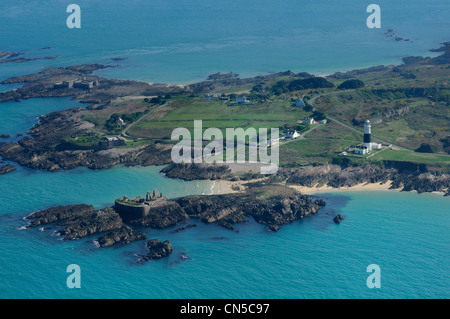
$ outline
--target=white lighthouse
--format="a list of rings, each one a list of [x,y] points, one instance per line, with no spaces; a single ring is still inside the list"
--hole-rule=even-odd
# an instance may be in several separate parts
[[[364,135],[363,146],[367,147],[367,150],[370,151],[372,150],[371,135],[371,125],[369,120],[366,120],[364,124]]]

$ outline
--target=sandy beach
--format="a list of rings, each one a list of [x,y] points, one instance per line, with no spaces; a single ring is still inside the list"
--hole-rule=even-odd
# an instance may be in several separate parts
[[[313,187],[309,187],[294,185],[290,185],[288,186],[304,194],[311,194],[322,193],[335,192],[358,191],[400,191],[400,189],[390,189],[391,185],[391,181],[383,184],[377,183],[363,183],[359,184],[349,187],[345,187],[335,188],[328,186]]]
[[[355,185],[351,187],[345,187],[335,188],[328,186],[322,186],[310,187],[295,185],[286,185],[304,194],[313,195],[311,194],[324,193],[336,192],[357,191],[400,191],[400,189],[390,189],[391,185],[391,180],[383,184],[377,183],[363,183]],[[259,179],[254,180],[238,181],[217,181],[219,193],[233,193],[238,192],[246,188],[245,183],[262,181]]]

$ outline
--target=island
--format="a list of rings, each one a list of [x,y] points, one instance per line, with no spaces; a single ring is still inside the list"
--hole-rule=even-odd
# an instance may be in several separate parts
[[[450,42],[432,51],[440,54],[435,57],[405,57],[400,65],[377,66],[322,76],[288,71],[242,79],[235,73],[214,73],[198,84],[177,85],[110,79],[93,75],[94,71],[117,66],[92,64],[53,68],[4,80],[2,84],[25,83],[21,88],[0,93],[0,102],[47,97],[71,97],[86,105],[42,115],[26,136],[19,136],[13,141],[6,140],[8,132],[2,132],[5,141],[0,143],[0,155],[4,160],[35,169],[51,171],[67,170],[82,166],[94,169],[108,168],[119,164],[129,166],[165,165],[160,172],[167,177],[188,180],[214,180],[227,183],[229,190],[227,194],[195,195],[169,199],[157,191],[132,199],[125,196],[116,199],[113,206],[96,210],[88,204],[53,207],[32,214],[26,218],[30,223],[27,228],[42,226],[42,231],[57,226],[57,233],[66,240],[95,236],[96,245],[104,248],[148,239],[142,228],[186,230],[196,226],[184,225],[193,219],[209,224],[213,223],[234,231],[235,225],[252,219],[266,226],[268,231],[278,231],[281,226],[317,213],[326,203],[309,195],[317,190],[368,188],[450,194],[450,138],[448,109],[450,105]],[[255,166],[238,163],[172,163],[171,153],[174,143],[171,138],[171,132],[181,124],[192,130],[194,120],[203,119],[204,129],[216,127],[224,131],[228,127],[250,128],[255,127],[278,128],[281,132],[279,140],[280,166],[276,174],[262,175]],[[149,253],[141,256],[140,261],[162,258],[172,252],[171,242],[152,239],[145,243]],[[18,58],[13,52],[3,51],[0,55],[2,59]],[[2,175],[17,168],[9,164],[0,167]],[[345,218],[338,213],[331,221],[338,224]],[[385,35],[395,38],[392,30]]]
[[[13,142],[0,142],[0,156],[5,160],[36,169],[52,171],[72,169],[81,165],[98,170],[120,164],[128,166],[169,165],[161,171],[169,178],[224,180],[232,182],[259,179],[302,187],[322,187],[341,188],[364,184],[381,184],[393,189],[408,191],[449,193],[450,133],[448,127],[450,43],[444,43],[441,48],[430,50],[441,54],[435,57],[405,57],[401,65],[378,66],[321,76],[315,76],[305,72],[296,73],[289,71],[243,79],[233,72],[212,74],[204,81],[187,85],[152,84],[136,81],[110,79],[92,75],[95,71],[115,66],[94,64],[52,68],[33,74],[5,79],[2,84],[24,83],[24,87],[0,93],[0,102],[45,97],[72,97],[87,106],[42,115],[27,135]],[[212,125],[223,130],[227,127],[276,127],[280,129],[280,168],[275,176],[264,176],[238,165],[174,164],[171,159],[172,142],[171,133],[181,122],[189,128],[196,119],[205,119],[205,129]],[[371,126],[372,140],[368,145],[364,140],[364,125],[368,120]],[[2,57],[11,57],[11,53],[4,51]]]
[[[313,200],[310,196],[301,194],[286,186],[264,185],[250,185],[245,191],[237,193],[213,195],[193,195],[171,199],[165,197],[156,190],[151,195],[148,191],[144,199],[140,196],[132,200],[125,196],[115,200],[114,206],[96,210],[90,204],[83,204],[60,206],[53,207],[33,213],[24,219],[30,222],[25,228],[41,227],[42,231],[51,230],[50,225],[55,225],[57,234],[68,240],[103,235],[94,239],[100,248],[104,248],[119,244],[125,245],[135,241],[147,239],[145,233],[137,229],[147,228],[164,229],[185,223],[192,219],[197,219],[207,224],[216,224],[233,231],[235,224],[247,222],[250,217],[258,223],[265,225],[269,231],[278,231],[281,226],[315,214],[327,204],[321,199]],[[169,255],[172,250],[170,242],[162,242],[151,240],[145,245],[150,251],[149,255],[141,256],[139,262],[160,258]],[[189,225],[176,228],[175,232],[195,227]]]

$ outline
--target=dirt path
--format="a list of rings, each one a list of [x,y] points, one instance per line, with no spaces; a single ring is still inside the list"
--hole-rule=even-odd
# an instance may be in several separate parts
[[[142,116],[136,121],[127,126],[122,132],[121,135],[124,137],[133,138],[127,134],[128,130],[132,128],[135,125],[139,123],[145,118],[147,117],[155,111],[163,107],[168,105],[168,102],[157,107],[146,114],[145,114]]]

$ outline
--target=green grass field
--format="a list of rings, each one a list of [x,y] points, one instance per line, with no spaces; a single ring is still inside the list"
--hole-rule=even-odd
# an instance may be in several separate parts
[[[446,165],[450,164],[450,155],[429,153],[425,153],[411,152],[399,150],[386,150],[378,154],[374,155],[371,159],[372,160],[380,161],[385,160],[400,161],[404,161],[424,163],[435,164],[446,164]]]
[[[133,127],[128,133],[133,137],[156,138],[170,138],[173,129],[178,128],[187,128],[192,132],[195,120],[202,120],[202,124],[203,130],[210,128],[220,128],[225,134],[225,128],[236,128],[240,127],[246,129],[251,127],[257,130],[261,128],[281,128],[286,125],[295,126],[297,121],[311,115],[301,108],[293,107],[290,101],[281,100],[269,101],[261,104],[245,105],[238,105],[230,104],[225,101],[211,101],[200,98],[196,98],[187,100],[179,106],[174,108],[166,113],[163,117],[153,116],[148,116],[142,121]]]
[[[124,148],[132,148],[155,142],[174,143],[171,139],[172,131],[177,128],[187,128],[193,137],[194,120],[202,120],[202,132],[209,128],[219,128],[226,138],[226,128],[253,128],[257,131],[262,128],[280,128],[281,132],[289,128],[294,128],[303,133],[314,126],[298,126],[296,122],[313,114],[293,105],[298,96],[303,96],[305,101],[318,96],[314,104],[322,112],[363,132],[362,123],[367,119],[372,120],[372,133],[374,137],[408,149],[415,150],[423,144],[428,144],[436,153],[419,153],[404,151],[386,150],[366,158],[348,157],[354,164],[387,160],[406,161],[444,165],[450,165],[450,157],[439,153],[447,152],[446,140],[450,133],[450,106],[448,100],[450,74],[448,66],[420,66],[408,67],[402,66],[400,70],[388,69],[382,71],[370,72],[355,77],[365,82],[365,87],[361,89],[343,91],[332,88],[306,90],[273,94],[269,94],[265,102],[248,105],[236,105],[233,100],[209,100],[205,97],[195,96],[176,96],[169,99],[166,104],[150,104],[139,98],[122,99],[115,102],[110,107],[84,111],[84,120],[95,124],[95,136],[101,137],[106,133],[104,125],[112,113],[125,114],[148,111],[139,122],[134,124],[126,133],[128,140]],[[330,163],[347,147],[362,143],[362,135],[333,121],[316,127],[305,135],[304,139],[291,142],[280,147],[280,161],[282,166],[292,166]],[[254,83],[233,87],[223,87],[212,93],[241,94],[251,91]],[[406,95],[399,91],[412,88],[435,88],[436,98],[430,95]],[[281,80],[292,81],[299,77],[284,75],[261,81],[261,86],[270,91],[274,83]],[[89,138],[79,137],[76,142],[80,145],[92,143]],[[335,85],[342,83],[344,79],[332,79]]]

